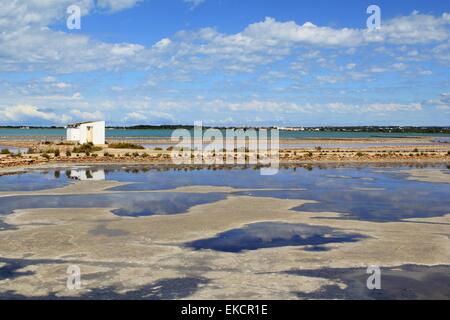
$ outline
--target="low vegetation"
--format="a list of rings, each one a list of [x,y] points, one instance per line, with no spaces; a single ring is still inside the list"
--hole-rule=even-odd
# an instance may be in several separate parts
[[[74,142],[70,142],[65,141],[57,143],[58,146],[72,146],[76,144]]]
[[[60,150],[58,149],[48,148],[50,149],[41,150],[41,153],[50,154],[55,154],[55,156],[59,156],[60,152]]]
[[[111,144],[107,147],[114,149],[140,149],[138,150],[146,149],[142,146],[137,144],[129,143],[115,143]]]
[[[89,154],[93,152],[101,151],[102,149],[101,147],[97,147],[95,146],[91,143],[87,143],[75,148],[71,151],[74,153],[82,153]]]
[[[2,149],[0,152],[0,154],[4,155],[8,155],[12,153],[7,149]]]

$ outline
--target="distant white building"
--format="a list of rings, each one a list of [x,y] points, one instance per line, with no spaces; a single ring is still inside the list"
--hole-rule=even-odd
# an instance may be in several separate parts
[[[105,145],[105,121],[97,121],[95,122],[89,122],[77,123],[71,124],[66,126],[66,140],[72,142],[77,142],[81,144],[89,143],[93,143],[95,145]]]

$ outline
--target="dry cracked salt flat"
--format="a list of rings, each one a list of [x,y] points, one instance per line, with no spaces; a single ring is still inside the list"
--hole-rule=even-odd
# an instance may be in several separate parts
[[[0,176],[0,299],[338,299],[450,299],[450,176],[448,167],[438,165],[425,167],[355,166],[340,167],[284,168],[276,176],[262,176],[253,168],[184,170],[151,168],[143,166],[89,166],[43,167]],[[377,264],[382,270],[381,290],[371,291],[366,288],[366,267]],[[67,288],[67,268],[75,264],[81,269],[81,289],[72,291]]]

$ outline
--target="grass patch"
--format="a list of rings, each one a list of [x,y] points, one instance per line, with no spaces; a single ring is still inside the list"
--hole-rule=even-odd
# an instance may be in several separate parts
[[[12,153],[8,150],[10,149],[2,149],[0,152],[0,154],[4,155],[8,155]]]
[[[75,148],[71,151],[74,153],[86,153],[86,154],[98,151],[101,151],[102,149],[101,147],[97,147],[95,146],[91,143],[87,143]]]
[[[55,145],[62,146],[73,146],[76,144],[73,142],[60,142]]]
[[[140,149],[138,150],[146,149],[142,146],[137,144],[129,143],[115,143],[111,144],[107,147],[114,149]]]
[[[57,158],[60,154],[60,150],[59,149],[49,148],[51,149],[47,149],[40,152],[48,154],[54,154]]]

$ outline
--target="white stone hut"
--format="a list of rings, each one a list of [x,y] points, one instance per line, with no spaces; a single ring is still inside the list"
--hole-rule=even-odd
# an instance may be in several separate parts
[[[86,122],[70,124],[66,126],[66,140],[70,142],[77,142],[81,144],[89,143],[93,143],[95,145],[105,145],[105,121],[96,121],[94,122]]]

